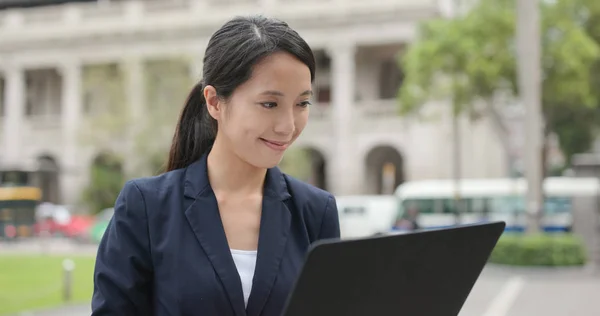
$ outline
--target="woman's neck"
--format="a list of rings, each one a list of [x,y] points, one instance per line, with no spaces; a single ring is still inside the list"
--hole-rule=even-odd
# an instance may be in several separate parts
[[[266,169],[253,166],[244,161],[232,151],[226,148],[218,138],[214,144],[207,158],[207,165],[209,181],[214,192],[235,193],[262,194],[266,173]]]

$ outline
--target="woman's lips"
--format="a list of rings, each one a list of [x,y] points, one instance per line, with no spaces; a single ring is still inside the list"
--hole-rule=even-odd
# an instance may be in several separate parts
[[[289,142],[284,142],[269,140],[262,138],[259,139],[268,147],[274,150],[279,151],[283,151],[288,148],[289,144]]]

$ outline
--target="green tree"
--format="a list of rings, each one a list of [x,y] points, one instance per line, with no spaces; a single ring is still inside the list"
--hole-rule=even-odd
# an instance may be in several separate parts
[[[283,172],[291,176],[303,181],[307,182],[311,180],[312,168],[312,161],[311,156],[309,151],[303,148],[293,147],[286,151],[284,157],[280,163],[279,166]]]
[[[87,147],[108,149],[117,152],[126,157],[127,153],[122,149],[133,145],[133,150],[128,152],[135,154],[135,161],[126,161],[133,166],[126,176],[130,178],[150,175],[159,172],[166,159],[170,143],[180,111],[193,84],[188,61],[182,58],[151,60],[143,62],[142,69],[143,102],[142,117],[133,117],[126,90],[126,80],[129,69],[127,63],[110,65],[102,65],[90,67],[84,72],[84,89],[87,111],[82,130],[82,140]]]
[[[105,65],[90,65],[85,67],[83,71],[82,87],[83,91],[83,112],[82,121],[80,132],[80,140],[83,146],[98,149],[116,151],[115,144],[115,140],[123,139],[130,119],[129,114],[124,83],[124,73],[122,68],[117,64],[109,64]]]
[[[578,122],[582,121],[582,124],[567,124],[561,120],[556,124],[564,124],[563,133],[557,133],[561,142],[568,143],[570,152],[575,153],[580,153],[588,150],[594,139],[599,136],[600,128],[600,59],[598,59],[589,66],[591,81],[591,87],[596,99],[597,104],[595,108],[586,108],[572,116],[573,120]],[[575,0],[573,1],[565,1],[561,3],[563,11],[571,13],[574,20],[579,21],[588,35],[595,41],[597,45],[600,45],[600,2],[595,0]],[[596,126],[596,128],[588,129],[587,126]]]
[[[192,84],[188,63],[180,58],[175,60],[155,60],[144,62],[142,68],[143,92],[143,117],[133,117],[127,94],[126,84],[129,68],[127,63],[120,64],[89,66],[84,71],[83,85],[85,114],[81,132],[81,141],[84,146],[98,150],[106,150],[116,153],[110,158],[103,158],[90,168],[90,181],[83,194],[83,200],[92,211],[97,212],[104,208],[112,206],[126,179],[160,173],[165,162],[178,115]],[[133,154],[127,162],[130,166],[126,175],[122,167],[124,161],[116,157],[128,157]],[[117,159],[119,168],[115,167]]]
[[[116,63],[106,65],[89,65],[84,68],[82,81],[83,97],[84,102],[82,122],[79,136],[82,147],[96,151],[107,152],[112,154],[103,154],[97,157],[91,166],[89,172],[89,181],[82,193],[81,200],[94,215],[105,208],[112,207],[125,181],[125,177],[122,168],[122,162],[118,154],[118,146],[116,140],[121,140],[126,132],[128,115],[125,91],[123,83],[124,78],[122,69]]]
[[[122,163],[120,158],[113,154],[103,154],[96,158],[90,169],[90,181],[83,193],[83,201],[92,213],[96,214],[104,209],[113,207],[115,201],[125,182],[125,178],[122,169]]]
[[[400,60],[406,76],[405,81],[399,92],[401,114],[416,113],[424,103],[433,99],[451,99],[456,113],[480,111],[474,106],[478,100],[483,102],[492,116],[498,118],[497,108],[502,104],[494,104],[497,94],[502,93],[518,96],[515,44],[515,0],[481,0],[465,16],[451,20],[434,20],[422,24],[420,37]],[[544,2],[541,9],[542,17],[542,52],[543,82],[542,103],[546,136],[553,132],[558,135],[561,148],[567,157],[590,146],[591,135],[596,123],[590,119],[589,113],[595,113],[597,105],[596,92],[591,84],[593,79],[588,65],[598,61],[599,45],[587,34],[580,21],[574,18],[573,10],[565,10],[565,6],[572,7],[572,1],[558,0],[553,2]],[[589,119],[570,124],[566,117],[585,117]]]

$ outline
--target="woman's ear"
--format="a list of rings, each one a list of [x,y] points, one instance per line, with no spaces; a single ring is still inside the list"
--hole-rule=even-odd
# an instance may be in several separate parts
[[[212,85],[208,85],[204,88],[203,92],[208,112],[211,117],[216,120],[219,120],[222,114],[222,104],[221,100],[217,94],[216,90]]]

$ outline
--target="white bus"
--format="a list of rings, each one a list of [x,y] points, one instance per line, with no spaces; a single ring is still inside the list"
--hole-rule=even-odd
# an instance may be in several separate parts
[[[419,212],[418,224],[423,228],[435,228],[451,226],[457,224],[466,224],[491,220],[501,220],[507,222],[507,231],[523,231],[526,224],[525,204],[527,187],[526,180],[522,178],[518,179],[500,178],[502,179],[464,179],[460,181],[459,190],[455,190],[455,182],[451,180],[429,180],[405,182],[398,187],[395,194],[398,199],[399,218],[410,208],[414,208]],[[594,178],[549,177],[544,181],[544,192],[545,198],[542,219],[542,226],[545,231],[570,231],[573,221],[573,199],[578,198],[597,198],[600,193],[600,179]],[[460,196],[458,207],[460,211],[456,211],[454,201],[456,195]]]
[[[371,236],[376,234],[388,232],[398,213],[398,199],[393,195],[357,195],[353,196],[336,196],[338,210],[340,223],[341,238],[357,238]]]

